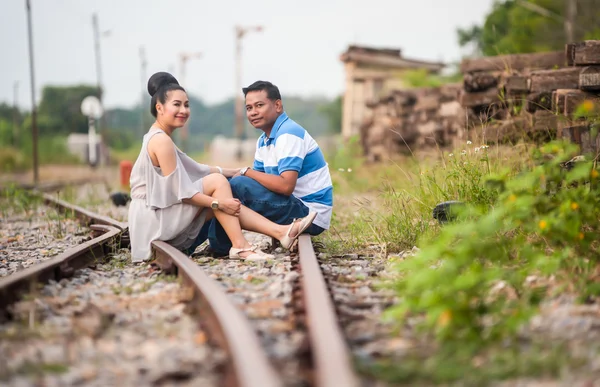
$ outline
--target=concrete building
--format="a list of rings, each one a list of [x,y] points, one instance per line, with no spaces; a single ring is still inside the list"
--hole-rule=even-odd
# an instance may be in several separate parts
[[[404,58],[400,49],[382,49],[352,45],[341,55],[340,60],[344,63],[346,76],[346,85],[343,104],[342,129],[343,138],[347,138],[360,133],[360,127],[367,114],[366,103],[389,91],[404,88],[403,81],[403,75],[407,70],[424,69],[434,74],[438,73],[444,68],[444,63],[422,61]]]
[[[95,163],[92,163],[90,159],[89,144],[89,135],[81,133],[70,133],[67,138],[67,148],[70,153],[79,157],[82,162],[97,166],[104,166],[109,164],[110,160],[108,148],[99,135],[96,135],[96,158]]]

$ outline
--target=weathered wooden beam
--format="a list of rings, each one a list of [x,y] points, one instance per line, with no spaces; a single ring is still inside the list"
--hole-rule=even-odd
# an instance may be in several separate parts
[[[552,94],[552,111],[565,116],[570,117],[576,112],[578,108],[584,101],[589,100],[595,103],[600,103],[600,96],[598,95],[580,90],[566,89],[557,89]]]
[[[504,87],[507,94],[512,95],[517,95],[521,94],[528,93],[530,89],[530,80],[528,76],[519,76],[513,75],[515,76],[508,76],[503,78]]]
[[[459,96],[459,101],[463,107],[471,107],[478,106],[489,105],[500,102],[501,98],[499,92],[496,88],[495,88],[484,91],[478,92],[461,92]]]
[[[569,141],[578,145],[582,154],[596,154],[600,148],[599,144],[600,138],[597,133],[593,133],[588,123],[575,125],[563,128],[561,137]]]
[[[533,113],[539,110],[546,110],[548,111],[552,109],[552,92],[540,92],[538,93],[531,93],[526,96],[524,107],[527,112]]]
[[[486,71],[504,71],[508,72],[517,71],[528,69],[551,69],[565,67],[566,64],[565,51],[557,51],[555,52],[524,54],[504,55],[472,59],[467,59],[463,60],[460,67],[462,73]]]
[[[600,90],[600,66],[590,66],[584,68],[581,72],[579,78],[579,88],[583,90]]]
[[[530,76],[531,83],[530,88],[530,93],[551,92],[558,89],[579,89],[579,76],[582,68],[573,67],[555,70],[544,70],[532,72]]]
[[[463,86],[465,91],[469,92],[473,92],[482,91],[492,88],[496,88],[498,84],[500,75],[496,73],[466,73],[463,78]]]
[[[590,40],[576,43],[570,43],[566,45],[566,50],[567,64],[570,66],[576,66],[593,65],[595,64],[600,65],[600,40]]]
[[[496,124],[482,126],[482,135],[486,142],[491,142],[500,143],[508,141],[515,141],[524,137],[531,131],[532,124],[526,117],[515,117],[515,118],[495,123]]]
[[[553,136],[557,135],[556,134],[558,123],[558,118],[555,114],[550,111],[546,110],[539,110],[534,113],[533,121],[534,119],[533,132],[548,132]]]

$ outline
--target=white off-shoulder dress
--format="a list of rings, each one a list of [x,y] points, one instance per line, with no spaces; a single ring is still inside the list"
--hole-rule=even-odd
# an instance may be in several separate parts
[[[198,217],[199,207],[181,202],[184,198],[191,198],[197,193],[203,193],[202,178],[210,174],[210,167],[198,163],[176,148],[176,168],[169,176],[164,176],[160,168],[153,165],[147,149],[150,139],[156,135],[167,135],[163,130],[153,127],[143,138],[142,150],[133,166],[130,177],[131,196],[132,200],[129,207],[128,218],[132,260],[138,262],[151,259],[151,242],[157,240],[164,241],[181,250],[190,247],[199,233],[205,221],[206,211],[202,211]]]

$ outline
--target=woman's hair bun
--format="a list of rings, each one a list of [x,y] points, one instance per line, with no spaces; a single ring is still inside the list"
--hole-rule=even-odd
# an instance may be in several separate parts
[[[148,92],[152,97],[162,87],[171,84],[180,85],[174,76],[167,72],[157,72],[150,77],[148,81],[147,88]]]

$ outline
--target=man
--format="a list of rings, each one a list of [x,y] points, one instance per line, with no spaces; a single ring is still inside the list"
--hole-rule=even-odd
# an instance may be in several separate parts
[[[263,132],[257,142],[253,166],[241,168],[240,173],[230,180],[233,196],[239,199],[241,203],[278,224],[289,224],[295,219],[307,216],[310,210],[318,215],[305,232],[312,235],[318,235],[330,227],[333,201],[333,189],[328,166],[318,145],[306,130],[287,116],[284,110],[279,89],[270,82],[258,81],[243,89],[246,102],[246,115],[252,125]],[[222,227],[216,221],[212,221],[209,227],[209,240],[211,249],[218,254],[227,253],[232,245]]]

